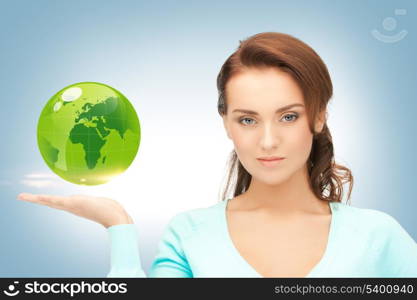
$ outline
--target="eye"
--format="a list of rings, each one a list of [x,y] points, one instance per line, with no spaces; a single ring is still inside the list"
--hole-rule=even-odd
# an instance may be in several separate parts
[[[298,119],[298,114],[296,113],[291,113],[293,114],[288,114],[283,117],[284,118],[289,117],[287,116],[294,117],[294,118],[295,119],[290,119],[290,123],[291,121],[292,120],[296,121],[294,120]]]
[[[241,123],[242,125],[242,121],[246,120],[250,120],[254,121],[252,120],[254,119],[245,117],[240,119],[239,118],[239,123]],[[245,124],[243,123],[243,125],[247,125],[249,124]]]
[[[288,114],[283,117],[283,120],[285,117],[287,121],[284,123],[288,122],[292,122],[299,118],[297,113],[291,113],[293,114]],[[239,119],[239,123],[245,125],[245,126],[252,125],[245,122],[243,121],[247,120],[254,121],[254,119],[246,117],[244,117]],[[287,117],[293,117],[292,118],[292,119],[290,118],[289,121]]]

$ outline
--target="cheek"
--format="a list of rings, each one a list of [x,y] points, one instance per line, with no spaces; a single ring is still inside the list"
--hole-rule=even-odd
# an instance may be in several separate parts
[[[231,134],[232,138],[236,151],[244,152],[246,150],[252,149],[254,145],[253,138],[250,133],[251,132],[248,132],[236,127],[232,127],[231,130]]]
[[[311,150],[312,144],[312,135],[308,127],[303,127],[298,130],[291,135],[288,136],[288,141],[289,141],[288,145],[290,149],[288,154],[291,155],[295,156],[301,160],[307,160]]]

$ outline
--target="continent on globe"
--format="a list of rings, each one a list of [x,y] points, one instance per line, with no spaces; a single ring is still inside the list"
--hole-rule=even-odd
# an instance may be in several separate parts
[[[46,104],[39,118],[37,135],[39,150],[44,160],[51,170],[63,179],[76,184],[91,185],[103,184],[126,170],[134,160],[140,145],[140,125],[138,117],[131,103],[118,91],[107,85],[94,82],[81,82],[64,88],[54,95]]]

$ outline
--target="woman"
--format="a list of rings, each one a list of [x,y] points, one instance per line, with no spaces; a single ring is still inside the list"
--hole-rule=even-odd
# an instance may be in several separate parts
[[[326,66],[314,50],[300,40],[286,34],[268,32],[255,35],[241,42],[239,48],[226,60],[217,78],[219,96],[218,107],[227,135],[234,143],[228,180],[221,202],[206,208],[195,209],[179,213],[172,218],[165,230],[148,277],[417,277],[417,244],[393,217],[381,211],[354,207],[342,202],[343,184],[350,183],[348,200],[351,194],[353,179],[350,170],[335,163],[331,135],[326,123],[327,105],[332,95],[332,83]],[[131,218],[117,202],[111,199],[78,195],[69,197],[42,195],[20,194],[20,199],[34,202],[65,210],[100,223],[108,229],[111,242],[111,270],[107,277],[147,277],[141,266],[135,226]],[[226,197],[234,171],[237,171],[232,200]]]

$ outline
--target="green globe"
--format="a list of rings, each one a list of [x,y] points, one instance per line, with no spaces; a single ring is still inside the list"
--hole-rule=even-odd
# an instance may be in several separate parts
[[[118,91],[107,85],[95,82],[81,82],[65,87],[54,95],[46,104],[39,118],[37,130],[37,139],[40,152],[44,160],[51,170],[63,179],[75,184],[86,185],[97,185],[105,183],[126,170],[134,159],[138,151],[140,143],[140,125],[138,117],[134,108],[127,98]]]

